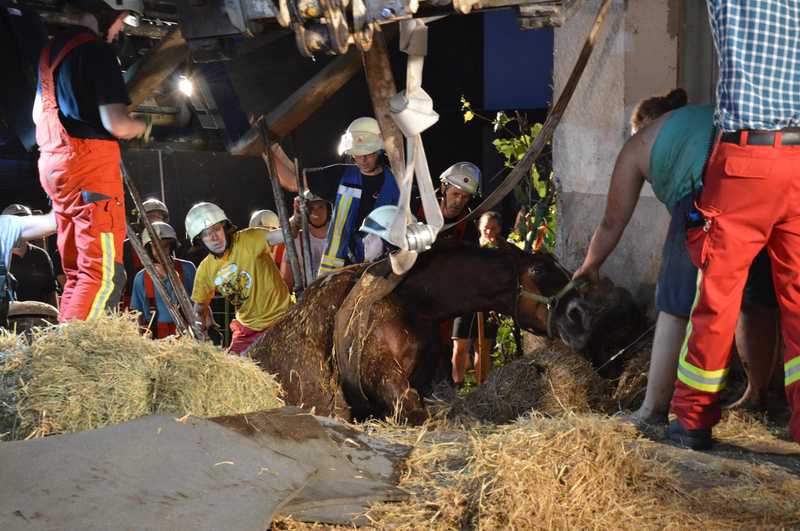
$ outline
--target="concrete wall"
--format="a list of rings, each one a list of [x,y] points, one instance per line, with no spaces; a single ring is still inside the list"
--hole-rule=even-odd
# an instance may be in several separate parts
[[[574,269],[582,262],[592,234],[604,212],[608,187],[616,156],[629,134],[629,116],[634,105],[642,98],[668,91],[676,86],[678,64],[679,2],[659,0],[617,0],[612,5],[590,61],[554,138],[554,169],[560,185],[559,208],[558,253],[566,266]],[[653,300],[661,250],[669,219],[666,209],[654,197],[649,185],[645,185],[635,213],[617,249],[604,265],[602,272],[618,284],[630,289],[638,301],[649,306]],[[575,16],[555,32],[554,94],[559,94],[570,74],[600,5],[600,0],[589,0]]]

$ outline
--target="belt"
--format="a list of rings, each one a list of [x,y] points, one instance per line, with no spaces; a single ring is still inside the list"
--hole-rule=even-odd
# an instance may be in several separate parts
[[[775,133],[781,133],[781,145],[786,146],[800,146],[800,128],[789,128],[778,131],[769,131],[747,130],[747,145],[765,145],[769,146],[774,145]],[[740,144],[742,131],[736,131],[734,132],[726,132],[722,134],[720,141],[724,143]]]

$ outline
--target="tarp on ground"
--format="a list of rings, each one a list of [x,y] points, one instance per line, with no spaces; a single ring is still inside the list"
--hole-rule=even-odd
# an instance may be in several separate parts
[[[287,514],[299,519],[343,524],[359,517],[371,501],[397,499],[403,494],[395,487],[401,464],[409,448],[375,441],[346,426],[326,419],[322,422],[294,407],[282,409],[210,420],[193,417],[150,416],[106,428],[65,435],[0,444],[0,526],[3,530],[104,529],[266,530],[276,514]]]

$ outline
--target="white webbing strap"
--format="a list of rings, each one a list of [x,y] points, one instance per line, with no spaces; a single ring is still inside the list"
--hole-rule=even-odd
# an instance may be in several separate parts
[[[413,181],[416,176],[426,222],[431,227],[434,238],[445,223],[437,202],[421,137],[421,133],[437,122],[440,116],[433,110],[433,101],[421,87],[424,59],[427,52],[427,25],[417,18],[400,23],[400,49],[409,55],[407,67],[406,89],[390,99],[390,108],[393,119],[406,138],[406,163],[405,172],[400,183],[400,198],[398,206],[398,213],[391,225],[389,233],[389,241],[401,249],[391,255],[392,268],[396,274],[403,274],[413,266],[418,252],[408,249],[407,226],[413,219],[410,204]]]

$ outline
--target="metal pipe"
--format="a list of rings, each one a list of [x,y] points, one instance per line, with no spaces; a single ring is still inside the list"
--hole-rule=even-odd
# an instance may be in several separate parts
[[[155,266],[135,231],[127,222],[126,224],[126,230],[128,238],[133,248],[139,257],[145,269],[152,279],[155,288],[168,310],[177,328],[182,334],[186,334],[190,328],[184,317],[179,310],[172,302],[164,285],[162,280],[158,275]]]
[[[268,147],[265,150],[267,168],[272,188],[285,245],[285,252],[289,260],[293,275],[293,290],[298,296],[302,293],[303,287],[303,279],[298,258],[291,234],[291,230],[289,226],[288,214],[283,195],[283,191],[279,183],[272,152],[270,147],[268,128],[266,121],[263,117],[258,121],[259,131],[262,137],[263,145]]]
[[[296,157],[294,160],[295,168],[295,175],[298,187],[301,221],[301,231],[300,240],[303,257],[304,287],[306,287],[312,283],[314,279],[315,273],[312,269],[311,250],[307,201],[305,194],[305,185],[306,173],[304,170],[302,179],[300,178],[299,167],[299,161]]]
[[[145,228],[149,234],[156,257],[164,269],[168,280],[171,285],[181,311],[188,326],[186,332],[196,339],[200,340],[204,337],[192,305],[183,284],[178,277],[171,259],[163,250],[160,244],[161,240],[149,219],[145,214],[142,218]],[[128,173],[124,161],[120,160],[120,167],[123,178],[138,212],[145,212],[139,192]],[[167,297],[164,302],[170,301]],[[144,257],[140,255],[144,262]]]

